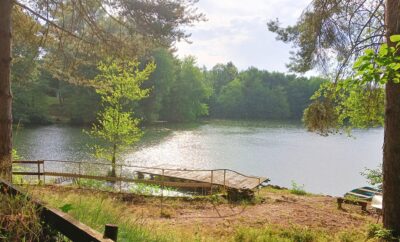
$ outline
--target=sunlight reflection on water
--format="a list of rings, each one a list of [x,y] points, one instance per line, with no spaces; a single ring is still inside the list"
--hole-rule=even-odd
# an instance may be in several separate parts
[[[193,128],[183,129],[173,129],[166,133],[165,128],[154,128],[153,132],[161,132],[164,136],[159,133],[152,139],[141,142],[139,146],[134,148],[124,156],[127,163],[138,165],[151,166],[163,164],[176,165],[193,168],[227,168],[251,175],[265,176],[270,178],[273,184],[290,187],[292,180],[300,184],[304,184],[307,191],[334,195],[340,195],[356,187],[365,185],[365,179],[359,174],[365,167],[374,168],[380,163],[382,154],[383,129],[357,130],[353,132],[354,138],[350,138],[344,135],[337,135],[325,137],[310,133],[299,127],[291,125],[284,127],[233,125],[225,125],[218,123],[210,123]],[[86,145],[90,140],[81,132],[81,128],[74,128],[54,125],[43,127],[21,129],[15,138],[17,150],[26,159],[54,159],[77,160],[92,160]]]

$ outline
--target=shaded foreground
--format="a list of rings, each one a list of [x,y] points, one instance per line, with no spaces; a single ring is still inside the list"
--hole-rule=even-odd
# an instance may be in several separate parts
[[[162,205],[160,198],[134,195],[126,195],[65,187],[48,186],[44,187],[34,187],[30,189],[32,194],[47,202],[54,207],[63,208],[70,214],[82,222],[100,231],[105,223],[115,223],[119,225],[120,231],[119,237],[120,241],[135,241],[139,240],[152,241],[365,241],[368,237],[368,225],[375,222],[376,218],[372,211],[364,214],[359,207],[345,206],[345,210],[338,210],[335,198],[308,194],[303,196],[291,194],[289,190],[279,190],[272,188],[265,188],[261,190],[259,195],[253,202],[229,203],[223,198],[216,196],[204,198],[164,198]]]

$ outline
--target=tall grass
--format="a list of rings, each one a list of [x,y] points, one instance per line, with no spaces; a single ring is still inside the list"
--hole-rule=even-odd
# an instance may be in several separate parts
[[[292,188],[290,189],[290,193],[297,195],[302,195],[300,196],[307,195],[307,193],[304,188],[304,185],[300,185],[298,184],[294,181],[292,181]]]
[[[98,231],[103,232],[105,224],[115,224],[119,226],[118,241],[173,241],[172,236],[166,234],[160,235],[156,235],[149,230],[144,229],[143,226],[145,222],[143,218],[139,218],[130,213],[127,207],[112,198],[97,193],[92,195],[74,194],[69,194],[65,196],[60,196],[58,193],[44,198],[52,206],[57,207],[67,212],[76,219]]]
[[[237,231],[234,238],[234,242],[335,242],[333,241],[342,242],[347,242],[366,241],[366,236],[362,232],[350,230],[341,232],[333,235],[321,230],[313,229],[306,227],[277,227],[271,226],[260,229],[252,228],[242,228]]]
[[[42,227],[39,218],[38,212],[34,204],[27,200],[26,196],[11,196],[0,193],[0,241],[39,241],[42,236]]]

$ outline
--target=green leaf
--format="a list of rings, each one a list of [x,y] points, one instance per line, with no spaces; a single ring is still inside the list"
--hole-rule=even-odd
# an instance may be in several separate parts
[[[393,42],[399,42],[400,40],[400,35],[393,35],[391,36],[390,37],[390,41]]]
[[[400,63],[396,63],[395,66],[394,64],[392,68],[397,71],[398,70],[400,69]]]
[[[366,49],[365,52],[366,55],[370,55],[374,54],[374,50],[372,49]]]
[[[382,44],[379,50],[379,55],[384,56],[388,54],[388,48],[387,44]]]
[[[61,207],[58,208],[62,211],[62,212],[67,213],[71,210],[73,209],[73,208],[72,204],[66,204]]]

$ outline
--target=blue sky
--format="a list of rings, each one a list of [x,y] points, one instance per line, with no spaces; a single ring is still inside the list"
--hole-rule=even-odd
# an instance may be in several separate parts
[[[241,70],[246,69],[251,66],[271,71],[287,72],[286,64],[289,60],[289,53],[291,46],[275,40],[275,34],[268,31],[266,24],[268,20],[279,18],[280,21],[283,25],[294,24],[303,10],[312,0],[249,0],[245,1],[241,0],[200,0],[197,5],[200,12],[204,13],[208,21],[199,23],[187,28],[187,32],[192,33],[190,39],[193,43],[180,42],[176,44],[178,51],[177,53],[180,58],[189,55],[195,55],[199,65],[211,68],[218,63],[224,63],[231,61]]]

